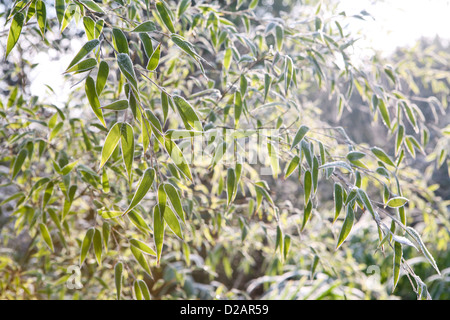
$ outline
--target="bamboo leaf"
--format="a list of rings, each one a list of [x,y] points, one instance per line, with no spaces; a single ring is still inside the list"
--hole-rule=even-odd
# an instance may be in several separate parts
[[[154,240],[157,251],[157,263],[159,264],[162,251],[162,249],[164,241],[164,231],[165,227],[164,223],[164,219],[161,214],[159,208],[160,207],[156,205],[153,209],[153,224]]]
[[[156,3],[156,8],[158,12],[161,19],[167,28],[171,33],[175,33],[175,30],[171,19],[169,14],[168,10],[163,3],[159,1],[159,2]]]
[[[85,261],[87,254],[92,244],[93,237],[95,232],[95,228],[89,228],[87,231],[85,236],[82,242],[80,257],[80,266],[82,266],[84,261]]]
[[[116,292],[117,300],[120,300],[122,287],[123,277],[123,264],[122,262],[118,262],[115,266],[114,269],[114,273]]]
[[[111,128],[105,140],[105,142],[102,149],[102,153],[100,167],[101,169],[111,156],[120,140],[121,134],[121,130],[120,128],[123,123],[115,123]]]
[[[54,248],[52,239],[51,238],[50,234],[46,225],[42,223],[39,224],[40,232],[45,242],[51,251],[54,252]]]
[[[354,212],[351,205],[347,205],[347,213],[342,227],[339,236],[337,244],[336,249],[337,250],[347,238],[353,226],[355,218],[354,213]]]
[[[164,219],[169,227],[173,232],[176,235],[181,239],[183,239],[183,237],[180,224],[177,217],[176,216],[170,207],[165,206],[164,213]]]
[[[101,108],[104,109],[118,111],[124,110],[128,109],[129,105],[128,100],[124,100],[119,100],[107,105]]]
[[[76,55],[70,63],[66,70],[66,72],[85,57],[87,55],[95,48],[101,43],[98,39],[94,39],[90,41],[89,41],[83,45],[83,46]]]
[[[154,169],[153,168],[150,168],[146,169],[142,176],[141,180],[140,180],[136,191],[129,206],[123,214],[126,214],[131,211],[134,207],[140,203],[140,202],[145,196],[152,185],[156,174]]]
[[[133,255],[138,263],[151,278],[152,276],[152,274],[147,260],[141,250],[134,246],[130,246],[130,249]]]
[[[134,158],[135,144],[134,139],[134,135],[132,126],[127,123],[123,123],[120,130],[121,134],[120,141],[121,139],[121,147],[123,160],[127,173],[129,181],[131,179],[132,170],[132,165]]]
[[[333,222],[334,223],[337,219],[338,218],[343,206],[343,191],[342,187],[339,183],[335,183],[334,186],[334,192],[335,212],[335,216]]]
[[[161,48],[161,44],[159,44],[155,50],[152,53],[150,57],[146,68],[150,71],[153,71],[158,67],[160,59]]]
[[[154,250],[142,241],[134,239],[130,239],[130,244],[143,252],[149,255],[156,256],[156,254]]]
[[[106,129],[106,124],[103,115],[98,97],[96,92],[95,83],[92,77],[88,76],[86,80],[85,87],[86,96],[87,96],[90,105],[95,114],[100,121]]]
[[[383,162],[391,166],[395,167],[395,165],[393,162],[385,152],[381,149],[377,147],[375,147],[371,148],[371,150],[374,155]]]
[[[20,171],[25,160],[28,154],[28,151],[25,149],[21,149],[14,161],[11,180],[12,179],[13,181]]]
[[[43,37],[44,37],[47,25],[47,21],[46,16],[47,16],[46,12],[46,8],[45,4],[42,0],[38,0],[36,3],[36,15],[39,28]]]
[[[122,73],[129,82],[133,87],[136,92],[138,88],[137,85],[137,80],[135,72],[133,66],[132,62],[128,54],[123,53],[119,53],[117,56],[117,60],[119,67]]]
[[[183,97],[177,95],[173,95],[173,100],[182,119],[184,123],[187,130],[193,129],[194,130],[199,131],[203,131],[202,125],[200,120],[197,114],[193,108]]]
[[[9,54],[16,44],[21,34],[25,18],[25,17],[21,12],[17,12],[14,16],[11,23],[7,40],[5,59],[6,60]]]
[[[402,207],[403,206],[409,201],[407,198],[401,197],[394,197],[396,198],[391,198],[387,203],[386,205],[392,208]]]
[[[99,13],[105,13],[103,9],[95,2],[91,0],[80,0],[80,1],[84,6],[92,11]]]
[[[82,61],[72,67],[65,72],[66,73],[72,73],[70,72],[80,73],[88,71],[94,68],[97,64],[97,60],[94,58],[89,58],[87,59]]]
[[[185,222],[185,216],[183,208],[181,204],[180,196],[174,186],[173,186],[169,183],[165,183],[164,185],[164,189],[166,193],[173,208],[182,221]]]
[[[99,95],[100,96],[106,84],[108,78],[109,72],[109,66],[107,62],[103,61],[101,61],[99,67],[96,83],[96,89],[97,95]]]
[[[132,30],[130,31],[132,32],[136,32],[140,33],[147,32],[151,32],[156,30],[156,26],[154,22],[152,21],[147,21],[143,23],[142,23]]]
[[[291,150],[300,143],[305,136],[309,129],[308,127],[303,125],[298,130],[294,138],[291,146]]]
[[[400,275],[401,264],[402,254],[403,256],[402,244],[396,241],[395,240],[394,247],[393,270],[393,283],[394,283],[392,291],[393,293],[397,285]]]
[[[94,252],[95,254],[96,260],[99,266],[101,266],[103,246],[102,243],[102,237],[101,232],[97,229],[95,229],[93,239]]]
[[[234,197],[235,189],[235,170],[232,168],[228,168],[227,171],[227,205],[229,206],[232,201]]]

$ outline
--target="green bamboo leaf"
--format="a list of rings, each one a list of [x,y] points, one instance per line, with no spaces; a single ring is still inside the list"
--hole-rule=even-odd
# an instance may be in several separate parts
[[[47,16],[46,12],[46,8],[45,4],[42,0],[38,0],[36,3],[36,14],[37,20],[42,36],[44,37],[47,25],[47,21],[46,16]]]
[[[441,274],[439,269],[435,261],[435,260],[429,251],[426,247],[420,235],[416,230],[411,227],[407,227],[406,232],[418,243],[422,253],[423,253],[426,258],[437,272],[439,275]]]
[[[25,160],[28,154],[28,151],[25,149],[21,149],[19,153],[16,157],[14,161],[12,173],[12,178],[11,178],[13,181],[20,171]]]
[[[283,234],[282,230],[280,226],[277,226],[276,241],[275,252],[279,247],[281,254],[283,251]]]
[[[302,141],[302,140],[305,136],[308,131],[309,131],[309,127],[302,125],[298,130],[294,138],[291,146],[291,150]]]
[[[154,22],[152,21],[147,21],[143,23],[142,23],[132,30],[129,32],[136,32],[140,33],[151,32],[156,30],[156,26]]]
[[[157,251],[157,262],[159,266],[159,264],[161,255],[164,241],[164,231],[165,227],[164,223],[164,219],[161,215],[158,204],[153,209],[153,224],[154,240]]]
[[[200,120],[197,114],[193,108],[183,97],[177,95],[173,95],[173,100],[182,119],[184,123],[187,130],[193,129],[194,130],[199,131],[203,131],[202,125]]]
[[[156,254],[154,250],[142,241],[135,239],[131,239],[130,242],[130,244],[143,252],[149,255],[156,256]]]
[[[407,198],[401,197],[394,197],[396,198],[391,198],[387,203],[386,205],[392,208],[402,207],[403,206],[409,201]]]
[[[103,19],[99,19],[95,24],[94,33],[94,38],[99,38],[103,30],[104,25],[104,21]]]
[[[102,235],[103,243],[106,253],[108,250],[108,244],[110,236],[111,230],[110,224],[108,222],[104,222],[102,225]]]
[[[287,179],[295,170],[298,166],[300,161],[300,159],[298,156],[294,156],[290,162],[289,163],[286,170],[285,175],[285,179]]]
[[[89,41],[83,45],[83,46],[76,55],[70,63],[66,70],[66,72],[72,67],[79,62],[95,48],[100,44],[100,41],[98,39],[94,39],[90,41]]]
[[[393,283],[394,283],[392,291],[393,293],[397,285],[400,275],[401,264],[402,254],[403,256],[402,244],[396,241],[395,240],[394,247],[393,270]]]
[[[144,300],[151,300],[151,296],[148,288],[146,283],[142,280],[137,280],[137,282]]]
[[[294,68],[292,59],[288,56],[286,56],[285,78],[285,92],[287,96],[287,94],[289,89],[292,81],[292,79],[294,72]]]
[[[161,42],[153,52],[150,57],[147,66],[147,70],[152,71],[153,71],[158,67],[160,59],[161,47]]]
[[[390,129],[391,129],[391,123],[389,113],[385,103],[384,100],[380,99],[379,101],[378,108],[380,112],[386,126]]]
[[[175,165],[185,177],[192,181],[193,180],[189,165],[188,164],[177,144],[170,140],[166,139],[164,141],[164,146],[167,152],[174,163]]]
[[[87,16],[83,17],[83,23],[86,35],[88,39],[88,41],[95,39],[94,33],[95,25],[95,21],[91,18]]]
[[[96,260],[99,266],[101,266],[103,246],[102,243],[102,237],[101,232],[97,229],[95,229],[93,239],[94,252],[95,254]]]
[[[313,159],[312,174],[313,192],[316,193],[318,185],[319,177],[319,162],[317,157],[315,155]]]
[[[397,132],[396,140],[395,153],[397,155],[404,140],[404,127],[403,125],[399,125]]]
[[[61,169],[61,173],[62,175],[66,175],[71,172],[78,162],[78,160],[75,161],[66,165],[62,168]]]
[[[95,232],[95,227],[94,229],[93,227],[88,229],[84,238],[82,242],[80,257],[80,266],[82,266],[84,261],[85,261],[87,254],[92,244],[93,237]]]
[[[227,205],[229,206],[232,201],[234,197],[235,189],[235,170],[232,168],[228,168],[227,171]]]
[[[124,110],[128,109],[129,105],[129,104],[128,100],[124,100],[119,100],[107,105],[101,108],[104,109],[118,111]]]
[[[59,22],[60,30],[61,28],[64,17],[65,7],[65,0],[55,0],[55,6],[57,18]]]
[[[303,231],[305,227],[311,216],[312,210],[312,201],[309,201],[305,207],[304,210],[303,219],[302,224],[301,231]]]
[[[161,104],[163,112],[164,119],[164,123],[166,123],[167,118],[169,109],[169,104],[168,95],[163,91],[161,91]]]
[[[89,58],[87,59],[82,61],[75,65],[71,68],[66,71],[65,72],[65,73],[69,73],[73,72],[80,73],[88,71],[94,68],[97,64],[97,60],[94,58]]]
[[[248,85],[248,82],[246,76],[242,74],[240,77],[240,92],[242,97],[244,97],[246,93]]]
[[[278,25],[275,28],[276,39],[277,47],[278,51],[281,51],[283,45],[284,35],[284,30],[282,26]]]
[[[240,117],[242,113],[243,107],[241,93],[238,91],[235,92],[234,101],[234,110],[235,122],[235,126],[237,127]]]
[[[124,124],[122,123],[115,123],[111,128],[105,140],[105,142],[102,149],[102,154],[100,167],[101,169],[111,156],[114,151],[120,140],[121,135],[121,131],[120,127]]]
[[[53,193],[54,189],[54,182],[52,181],[50,181],[47,185],[46,189],[45,189],[43,198],[42,209],[44,209],[48,203]]]
[[[122,262],[118,262],[115,266],[114,269],[114,273],[116,292],[117,300],[120,300],[122,287],[123,275],[123,264]]]
[[[191,0],[181,0],[179,3],[178,8],[177,17],[180,18],[183,14],[191,5]]]
[[[135,300],[141,300],[143,299],[141,289],[139,285],[138,280],[135,280],[133,283],[133,288],[134,292]]]
[[[342,187],[339,183],[335,183],[334,186],[334,192],[335,212],[335,216],[333,222],[334,223],[337,219],[338,218],[340,213],[343,206],[343,191]]]
[[[107,62],[103,61],[101,61],[99,67],[96,83],[96,89],[97,95],[101,96],[100,95],[102,92],[106,84],[108,78],[109,72],[109,66]]]
[[[127,214],[127,216],[134,225],[140,230],[144,233],[146,234],[152,231],[151,230],[150,228],[143,218],[137,211],[133,210]]]
[[[133,87],[136,92],[138,88],[137,85],[137,80],[133,66],[132,62],[128,54],[123,53],[119,53],[117,56],[117,61],[120,69],[122,73],[129,82]]]
[[[120,130],[121,132],[121,145],[122,155],[124,163],[128,176],[129,180],[131,180],[132,169],[132,165],[134,157],[135,146],[133,129],[132,126],[127,123],[123,123]]]
[[[141,250],[140,250],[134,246],[130,246],[130,249],[133,255],[138,263],[151,278],[152,276],[152,274],[147,260]]]
[[[308,169],[304,174],[304,197],[305,203],[308,203],[310,199],[312,187],[312,176],[310,171]]]
[[[285,261],[287,257],[287,256],[289,252],[291,241],[291,237],[289,235],[285,235],[284,237],[283,254]]]
[[[42,223],[40,223],[39,226],[41,234],[45,242],[51,251],[54,252],[54,248],[52,240],[50,234],[46,225]]]
[[[103,9],[95,2],[91,0],[80,0],[81,3],[87,8],[92,11],[99,13],[105,13]]]
[[[272,171],[273,177],[275,179],[277,179],[279,171],[279,159],[276,148],[272,143],[268,142],[267,144],[269,159],[270,157],[270,163]]]
[[[339,248],[346,239],[351,231],[352,228],[355,220],[354,212],[351,205],[347,205],[347,213],[340,232],[336,248],[336,250],[339,249]]]
[[[9,31],[7,42],[6,52],[5,59],[6,60],[9,54],[16,44],[21,34],[25,18],[24,14],[21,13],[21,12],[17,12],[13,17]]]
[[[144,51],[145,51],[147,57],[151,57],[152,54],[154,50],[153,49],[152,41],[148,34],[144,33],[139,33],[139,37],[144,47]]]
[[[114,28],[112,29],[113,37],[113,44],[116,50],[121,54],[129,54],[129,50],[128,43],[127,39],[123,31],[118,28]]]
[[[86,95],[88,99],[90,105],[95,114],[100,121],[106,129],[106,124],[103,115],[98,97],[96,92],[95,83],[92,77],[88,76],[86,79],[85,88]]]
[[[140,180],[136,191],[129,206],[123,214],[126,214],[132,210],[135,206],[139,204],[146,194],[151,187],[153,183],[155,176],[155,171],[153,168],[150,168],[146,169],[142,176],[141,180]]]
[[[264,79],[264,101],[266,101],[271,86],[272,80],[269,74],[267,73],[266,72]]]
[[[356,191],[357,195],[364,205],[365,208],[370,212],[372,216],[376,221],[379,219],[378,215],[373,208],[372,204],[365,191],[359,188],[357,188]]]
[[[164,185],[164,189],[166,193],[173,208],[178,216],[178,218],[179,216],[184,223],[185,221],[185,216],[183,208],[181,204],[180,196],[174,186],[173,186],[169,183],[165,183]]]
[[[225,51],[223,63],[223,67],[227,70],[230,68],[232,59],[232,50],[231,48],[227,48]]]
[[[167,28],[171,33],[175,33],[175,30],[171,19],[169,14],[168,10],[162,2],[157,2],[156,4],[156,8],[158,12],[161,19]]]
[[[367,155],[365,153],[356,151],[351,151],[353,152],[349,152],[346,157],[349,161],[357,161],[361,159]]]
[[[174,234],[178,236],[181,239],[183,239],[182,231],[181,230],[181,226],[178,220],[178,219],[170,207],[165,206],[164,213],[164,219],[167,224]]]
[[[371,148],[371,150],[374,155],[383,162],[391,166],[395,167],[395,165],[393,162],[385,152],[381,149],[377,147],[375,147]]]

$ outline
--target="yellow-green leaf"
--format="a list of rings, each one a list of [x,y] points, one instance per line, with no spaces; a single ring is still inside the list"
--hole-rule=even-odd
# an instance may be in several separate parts
[[[156,173],[155,175],[155,171],[153,168],[150,168],[146,169],[140,181],[139,182],[137,189],[129,206],[124,213],[125,214],[131,211],[144,197],[147,193],[153,183]]]
[[[45,242],[51,251],[54,252],[54,248],[52,240],[50,234],[46,225],[42,223],[40,223],[39,226],[41,234]]]
[[[22,28],[24,23],[25,17],[21,12],[17,12],[14,16],[12,20],[8,35],[6,51],[5,59],[5,61],[9,54],[16,44],[21,34]]]

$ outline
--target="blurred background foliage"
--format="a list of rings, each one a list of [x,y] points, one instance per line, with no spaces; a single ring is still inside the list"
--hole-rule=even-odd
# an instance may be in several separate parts
[[[124,261],[122,299],[137,299],[136,282],[143,280],[153,299],[417,299],[416,283],[407,275],[402,275],[393,294],[393,250],[387,245],[380,249],[377,227],[370,215],[355,209],[356,221],[349,238],[335,251],[343,216],[334,224],[333,181],[320,180],[312,217],[305,229],[300,232],[304,209],[302,177],[296,172],[288,178],[265,176],[277,213],[265,198],[259,211],[255,211],[255,196],[245,184],[229,207],[226,203],[226,169],[209,170],[206,166],[194,168],[194,184],[181,183],[156,144],[152,147],[162,163],[164,173],[180,192],[187,222],[183,229],[184,242],[167,230],[160,263],[150,256],[151,277],[135,262],[127,238],[151,243],[153,229],[149,212],[154,200],[151,196],[137,207],[135,217],[105,220],[98,213],[105,208],[121,208],[132,197],[118,148],[102,173],[98,168],[103,142],[108,130],[99,125],[86,101],[82,76],[64,76],[72,86],[64,104],[53,103],[57,96],[49,86],[44,100],[30,94],[33,55],[47,51],[49,59],[63,55],[75,56],[73,41],[87,42],[81,12],[77,11],[68,27],[61,34],[52,1],[44,1],[47,6],[47,30],[44,40],[35,21],[32,17],[11,56],[2,63],[0,90],[0,299],[116,299],[114,266]],[[207,78],[203,77],[198,63],[166,41],[164,32],[152,34],[153,46],[163,43],[157,74],[148,74],[151,79],[172,92],[188,96],[199,95],[190,101],[210,126],[227,125],[226,114],[234,121],[234,113],[229,110],[242,73],[249,80],[246,106],[258,127],[272,127],[281,121],[281,129],[293,135],[302,123],[310,128],[310,141],[324,144],[334,160],[344,159],[350,145],[366,150],[378,145],[397,161],[395,122],[404,124],[405,136],[414,137],[401,148],[406,155],[397,173],[403,192],[408,199],[407,224],[418,231],[441,271],[439,276],[426,258],[412,247],[404,245],[403,258],[426,285],[431,299],[450,299],[449,203],[450,199],[449,158],[450,117],[448,111],[450,72],[450,46],[439,39],[421,39],[413,48],[400,48],[390,57],[375,55],[364,61],[348,54],[356,39],[344,21],[367,18],[367,12],[352,17],[336,11],[336,2],[330,1],[191,1],[166,1],[182,33],[208,63],[203,64]],[[139,0],[95,1],[108,9],[106,15],[89,13],[93,17],[105,18],[105,29],[112,25],[128,30],[138,22],[155,19]],[[406,113],[391,111],[392,125],[388,129],[373,104],[373,91],[406,100],[413,106],[413,122]],[[92,227],[102,231],[111,227],[109,243],[104,246],[100,266],[91,247],[79,274],[80,249],[87,230]],[[293,55],[298,79],[287,96],[284,92],[283,63],[271,63],[278,57],[276,26],[283,26],[283,51]],[[382,177],[371,179],[375,171],[361,169],[362,185],[372,199],[383,199],[383,185],[396,183]],[[116,67],[111,73],[102,99],[114,101],[123,93],[124,78]],[[142,88],[145,104],[163,120],[159,90],[148,81]],[[136,70],[143,72],[148,61],[136,34],[127,33]],[[3,52],[9,29],[6,21],[13,7],[10,0],[0,0],[1,43]],[[263,100],[264,74],[280,72],[282,81],[274,81],[267,101],[280,104],[274,108]],[[277,226],[290,238],[290,249],[284,254],[279,249]],[[20,175],[11,177],[20,150],[28,150]],[[50,250],[39,228],[39,220],[49,228],[54,250]],[[68,175],[56,175],[55,166],[62,168],[76,160],[78,166]],[[258,165],[244,167],[248,180],[259,180]],[[114,50],[103,43],[102,58],[109,62],[115,59]],[[179,118],[170,116],[164,130],[184,127]],[[56,182],[45,209],[42,203],[49,180]],[[279,156],[284,172],[291,157],[287,151]],[[223,61],[228,49],[232,50],[232,64],[226,69]],[[140,162],[133,171],[137,178],[147,167]],[[176,15],[183,2],[191,5],[181,16]],[[366,164],[372,169],[380,165],[371,157]],[[109,112],[107,120],[117,121],[117,112]],[[140,148],[134,156],[148,162]],[[68,288],[79,279],[83,288]],[[109,186],[105,187],[104,175],[109,179]],[[149,7],[154,10],[154,1],[149,1]]]

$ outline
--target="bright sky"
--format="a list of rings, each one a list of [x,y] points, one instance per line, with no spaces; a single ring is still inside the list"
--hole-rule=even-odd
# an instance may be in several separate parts
[[[361,35],[365,38],[359,45],[373,48],[387,54],[392,53],[397,47],[414,45],[416,40],[422,37],[434,38],[437,34],[441,39],[450,39],[450,0],[386,0],[382,1],[368,0],[339,0],[339,4],[338,9],[346,11],[347,15],[357,14],[363,10],[367,11],[372,15],[374,19],[368,18],[364,21],[355,20],[353,23],[354,27],[361,30]]]
[[[444,39],[450,39],[450,0],[386,0],[382,1],[368,0],[339,0],[338,9],[346,11],[347,15],[358,14],[363,10],[371,13],[375,20],[368,19],[364,21],[353,19],[350,27],[360,30],[360,34],[364,39],[357,42],[357,46],[373,48],[386,54],[393,52],[397,46],[412,46],[418,38],[423,37],[433,38],[437,35]],[[47,90],[45,84],[50,85],[58,94],[51,103],[57,104],[64,102],[65,94],[69,88],[69,83],[63,79],[62,73],[72,58],[68,56],[62,56],[60,60],[48,61],[48,57],[44,54],[39,54],[35,60],[39,65],[33,72],[31,76],[32,80],[31,93],[44,98]],[[83,44],[79,41],[75,41],[72,46],[76,53]]]

